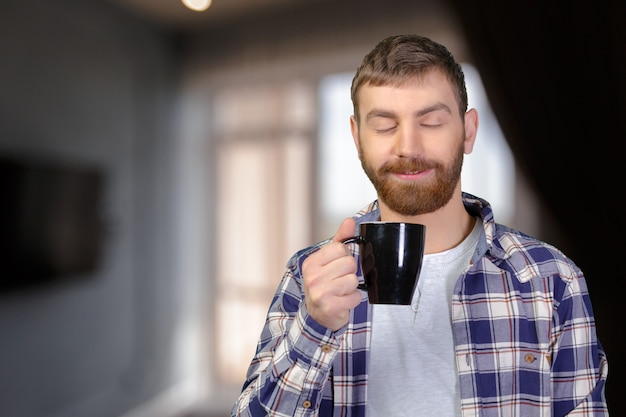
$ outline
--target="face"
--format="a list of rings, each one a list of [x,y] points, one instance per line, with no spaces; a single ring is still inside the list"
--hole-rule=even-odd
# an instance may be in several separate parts
[[[454,92],[448,80],[437,71],[430,71],[417,81],[399,86],[363,86],[359,92],[359,123],[351,119],[352,132],[363,168],[376,189],[380,202],[399,214],[409,216],[431,213],[446,205],[459,185],[464,153],[470,153],[473,146],[477,124],[477,117],[474,109],[467,112],[464,119],[460,116]]]

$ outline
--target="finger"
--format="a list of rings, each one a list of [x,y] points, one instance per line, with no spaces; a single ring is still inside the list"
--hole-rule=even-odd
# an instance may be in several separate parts
[[[333,282],[335,286],[335,294],[339,296],[344,296],[350,294],[356,290],[359,282],[356,273],[348,273],[334,279]]]
[[[303,269],[308,271],[315,269],[326,267],[339,259],[346,257],[352,257],[346,245],[338,242],[331,241],[313,253],[307,258],[305,260],[303,264]]]
[[[351,255],[346,255],[336,259],[329,264],[328,268],[333,270],[333,279],[343,279],[347,276],[352,277],[358,282],[358,279],[356,278],[357,266],[357,262],[355,258]]]
[[[333,240],[337,242],[340,242],[350,237],[354,236],[356,228],[356,221],[352,218],[346,218],[341,224],[334,237]]]
[[[341,296],[336,296],[335,300],[338,311],[345,312],[349,318],[349,310],[355,307],[360,304],[363,298],[363,294],[356,289],[354,289],[347,293]]]

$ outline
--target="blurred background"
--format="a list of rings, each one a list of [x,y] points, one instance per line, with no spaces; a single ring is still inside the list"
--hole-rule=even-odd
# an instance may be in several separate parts
[[[193,12],[176,0],[4,0],[0,1],[0,315],[0,415],[10,417],[139,417],[226,416],[238,395],[270,301],[289,257],[297,250],[333,234],[341,220],[367,204],[375,196],[359,165],[349,130],[349,84],[360,59],[382,38],[396,33],[419,33],[442,43],[464,64],[471,105],[479,110],[481,124],[475,152],[466,157],[462,188],[492,202],[497,220],[554,244],[571,257],[586,273],[601,340],[609,356],[608,398],[612,416],[624,416],[624,337],[622,333],[625,225],[619,190],[623,190],[626,106],[624,2],[491,2],[484,0],[214,0],[207,12]]]

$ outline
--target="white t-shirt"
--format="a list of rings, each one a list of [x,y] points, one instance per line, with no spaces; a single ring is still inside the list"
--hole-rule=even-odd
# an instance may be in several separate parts
[[[417,286],[411,306],[397,305],[373,305],[371,350],[368,372],[367,417],[414,416],[456,417],[460,415],[459,380],[456,369],[451,318],[451,302],[454,285],[469,264],[483,224],[478,220],[472,232],[459,246],[440,253],[425,255]]]

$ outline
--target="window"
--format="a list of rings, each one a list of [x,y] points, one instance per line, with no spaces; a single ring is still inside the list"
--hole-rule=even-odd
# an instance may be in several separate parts
[[[260,334],[269,303],[284,272],[284,266],[290,255],[298,249],[310,244],[311,188],[315,111],[314,88],[302,82],[223,90],[215,96],[217,141],[215,145],[217,166],[216,227],[216,248],[215,315],[216,319],[215,350],[215,367],[220,383],[240,387]]]

